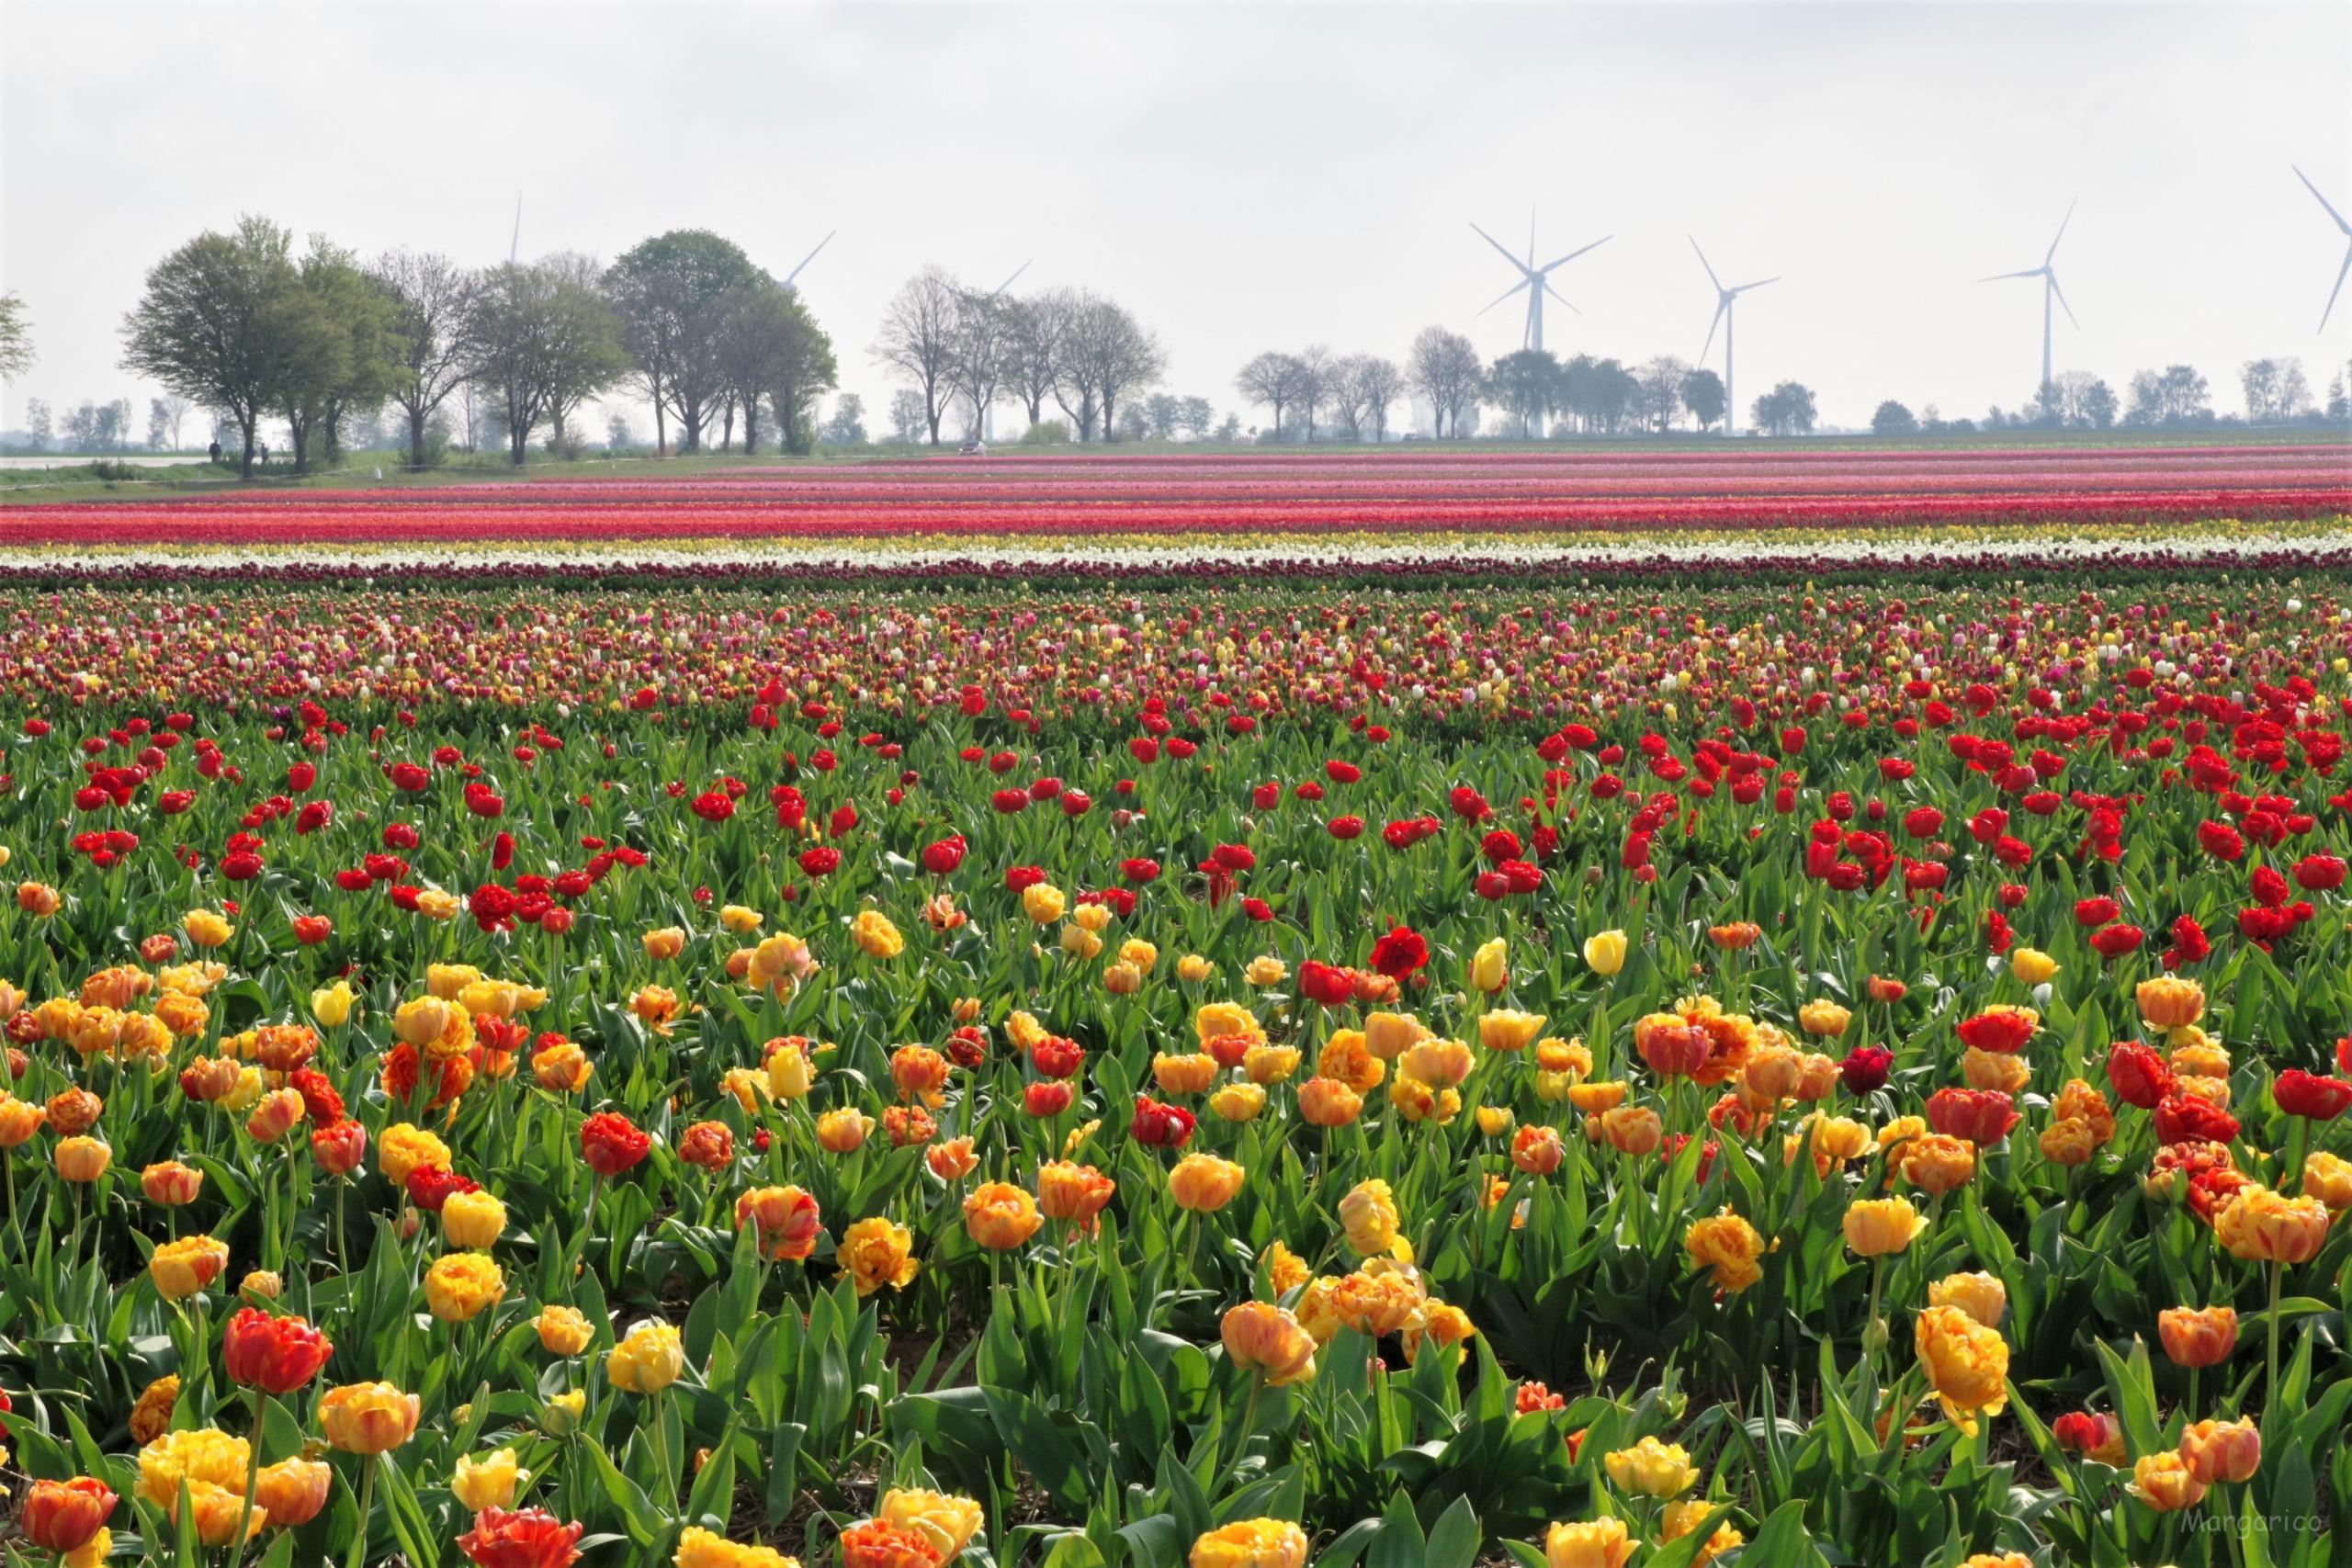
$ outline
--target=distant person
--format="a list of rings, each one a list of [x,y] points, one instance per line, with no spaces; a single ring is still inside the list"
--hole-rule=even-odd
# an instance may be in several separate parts
[[[266,468],[269,460],[269,450],[266,443],[256,443],[256,454],[259,463]]]
[[[218,466],[220,460],[221,447],[219,441],[215,440],[210,443],[209,450],[209,458],[213,465]]]

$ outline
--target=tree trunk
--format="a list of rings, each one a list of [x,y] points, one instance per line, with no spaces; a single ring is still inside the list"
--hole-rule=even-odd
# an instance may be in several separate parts
[[[756,396],[744,400],[744,454],[749,455],[756,453],[758,435],[758,401]]]
[[[653,400],[656,417],[657,432],[656,457],[664,457],[668,455],[666,434],[665,407],[657,389]]]
[[[247,480],[252,479],[254,457],[256,420],[249,417],[241,417],[240,423],[243,438],[241,478]]]
[[[411,407],[410,412],[410,434],[411,465],[413,468],[421,469],[424,467],[424,446],[426,420],[421,404]]]

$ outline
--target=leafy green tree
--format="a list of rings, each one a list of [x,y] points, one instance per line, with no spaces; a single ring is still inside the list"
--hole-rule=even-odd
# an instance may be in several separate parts
[[[1691,371],[1682,381],[1680,390],[1683,406],[1699,423],[1702,433],[1722,420],[1727,405],[1726,391],[1721,379],[1712,369],[1702,367]]]
[[[506,264],[489,270],[469,304],[466,331],[472,350],[468,371],[490,390],[515,466],[524,464],[532,431],[543,422],[554,424],[560,436],[568,413],[628,374],[633,360],[621,343],[621,323],[594,283],[593,269],[581,258],[559,257],[529,264]]]
[[[1548,351],[1523,349],[1498,357],[1488,369],[1486,378],[1490,396],[1519,423],[1521,438],[1532,435],[1535,423],[1557,406],[1562,386],[1560,365]]]
[[[836,399],[831,412],[824,425],[820,439],[825,446],[838,447],[854,447],[866,445],[869,438],[864,421],[864,406],[862,397],[855,392],[845,392]]]
[[[1755,400],[1750,412],[1755,424],[1776,436],[1809,433],[1814,429],[1817,417],[1814,394],[1810,389],[1792,380],[1783,382]]]
[[[1918,433],[1918,420],[1907,406],[1894,400],[1887,400],[1879,404],[1872,416],[1871,428],[1874,434],[1883,436],[1913,434]]]
[[[681,451],[698,452],[704,432],[725,402],[730,390],[723,357],[729,296],[765,280],[740,246],[707,230],[675,230],[648,239],[616,259],[605,276],[605,286],[621,323],[622,340],[654,403],[658,445],[666,447],[666,417],[674,414],[682,427]]]
[[[307,469],[314,442],[331,462],[340,456],[341,431],[349,415],[380,408],[399,385],[398,312],[394,299],[358,265],[350,253],[314,236],[311,248],[298,265],[298,287],[281,304],[287,352],[277,407],[288,426],[297,471]]]
[[[251,478],[258,423],[280,400],[290,376],[325,333],[304,301],[290,232],[261,217],[248,215],[228,235],[208,231],[173,252],[148,272],[142,299],[123,321],[124,366],[200,404],[220,410],[233,421],[243,446],[239,471]]]

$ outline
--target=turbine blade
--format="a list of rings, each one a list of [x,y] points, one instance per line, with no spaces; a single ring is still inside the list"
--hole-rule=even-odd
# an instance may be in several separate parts
[[[1510,299],[1514,295],[1529,286],[1527,280],[1523,279],[1513,285],[1501,295],[1475,315],[1481,316]]]
[[[783,281],[785,287],[791,288],[799,275],[835,235],[837,231],[828,233]]]
[[[2054,257],[2054,254],[2070,220],[2076,202],[2070,201],[2069,209],[2045,256],[2044,268],[2048,267]]]
[[[1577,250],[1564,255],[1536,270],[1541,273],[1545,274],[1606,243],[1612,235],[1604,237]]]
[[[2290,165],[2298,176],[2335,222],[2341,231],[2352,237],[2352,223],[2337,211],[2318,188],[2298,166]]]
[[[1719,305],[1711,324],[1705,345],[1702,349],[1699,363],[1704,364],[1711,350],[1713,339],[1729,307],[1729,300],[1719,300]]]
[[[2347,274],[2352,274],[2352,247],[2347,247],[2345,262],[2341,267],[2320,323],[2320,331],[2324,333],[2328,318],[2332,314],[2333,307],[2341,292]]]
[[[1774,276],[1744,285],[1738,286],[1730,292],[1735,294],[1759,288],[1780,280],[1779,274]]]
[[[2052,294],[2067,315],[2070,321],[2079,331],[2079,323],[2068,305],[2052,272],[2048,275],[2048,285]]]
[[[1722,287],[1719,280],[1713,273],[1694,236],[1686,236],[1690,239],[1694,251],[1697,254],[1711,281],[1720,293]]]
[[[1524,275],[1530,271],[1529,266],[1473,221],[1470,226],[1516,269]]]
[[[1978,282],[1985,282],[2041,276],[2044,269],[2037,268],[2000,275],[1996,275],[1979,279]]]
[[[1550,285],[1547,278],[1543,285],[1544,288],[1554,299],[1575,313],[1581,315],[1581,311]]]
[[[1001,296],[1011,288],[1013,282],[1027,270],[1028,266],[1032,265],[1032,261],[1024,261],[1000,287],[990,298]]]

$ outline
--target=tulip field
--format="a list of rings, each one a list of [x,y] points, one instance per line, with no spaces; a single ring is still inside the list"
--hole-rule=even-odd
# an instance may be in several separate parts
[[[2352,1559],[2352,544],[2341,446],[1799,454],[1023,459],[0,508],[0,1563],[288,1568],[2333,1568]]]

